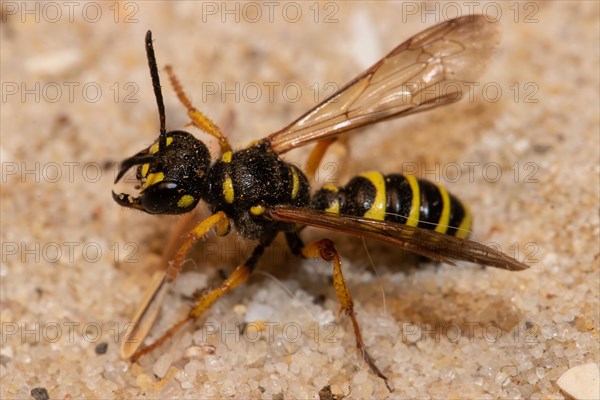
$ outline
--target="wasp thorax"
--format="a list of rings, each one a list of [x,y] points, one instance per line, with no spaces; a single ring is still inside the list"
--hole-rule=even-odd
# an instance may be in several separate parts
[[[118,195],[113,192],[113,199],[122,206],[138,209],[153,214],[181,214],[192,210],[201,198],[204,190],[205,175],[210,165],[210,153],[204,144],[189,133],[182,131],[173,131],[166,134],[166,146],[162,147],[158,141],[146,149],[122,162],[116,182],[133,166],[138,165],[136,175],[139,184],[140,196],[136,197],[123,193]]]

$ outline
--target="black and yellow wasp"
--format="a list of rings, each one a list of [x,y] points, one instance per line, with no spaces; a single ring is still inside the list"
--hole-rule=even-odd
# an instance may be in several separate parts
[[[215,124],[193,107],[171,69],[166,69],[177,95],[187,109],[192,125],[218,139],[221,154],[214,163],[206,145],[185,131],[166,131],[164,106],[150,30],[146,33],[145,46],[160,117],[160,135],[154,144],[122,162],[115,183],[132,167],[137,166],[140,196],[112,193],[118,205],[156,214],[180,214],[192,211],[200,200],[204,200],[214,213],[192,229],[164,273],[154,280],[134,319],[135,329],[129,330],[121,348],[122,357],[135,359],[160,345],[188,321],[198,318],[215,300],[247,280],[264,251],[282,231],[293,254],[307,258],[321,258],[333,264],[335,289],[342,308],[351,319],[358,348],[374,374],[382,378],[391,390],[387,377],[380,371],[364,347],[351,296],[342,274],[340,258],[332,241],[324,239],[305,246],[299,236],[300,228],[310,226],[383,240],[420,255],[439,261],[463,260],[513,271],[527,269],[526,265],[498,251],[467,239],[471,225],[471,216],[467,207],[440,185],[408,176],[367,172],[356,177],[343,187],[327,185],[311,195],[309,184],[327,148],[339,134],[383,120],[411,114],[454,102],[460,98],[462,83],[475,81],[489,59],[498,41],[498,27],[481,16],[472,15],[446,21],[415,35],[321,103],[286,127],[241,150],[233,151],[227,139]],[[176,277],[186,254],[193,243],[214,228],[218,235],[227,235],[232,225],[242,237],[258,241],[249,259],[235,269],[219,288],[208,291],[196,300],[187,317],[168,330],[159,340],[147,347],[137,350],[151,328],[169,285]],[[280,158],[282,153],[314,142],[318,143],[309,156],[305,172]]]

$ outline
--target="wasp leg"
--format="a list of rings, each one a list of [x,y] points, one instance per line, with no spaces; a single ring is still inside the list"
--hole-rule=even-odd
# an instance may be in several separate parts
[[[232,149],[226,137],[216,124],[193,106],[183,90],[182,86],[173,71],[171,66],[166,66],[165,69],[169,77],[171,83],[180,101],[188,109],[188,115],[191,120],[190,124],[200,129],[206,133],[218,139],[221,151],[223,153],[233,150]]]
[[[255,247],[250,258],[243,264],[238,266],[228,278],[223,282],[219,288],[211,290],[200,297],[192,307],[187,316],[178,322],[168,330],[156,341],[147,347],[137,352],[132,358],[134,361],[143,355],[158,347],[171,337],[183,326],[189,321],[196,319],[218,299],[223,295],[231,291],[238,286],[246,281],[254,269],[257,262],[263,254],[265,249],[268,244],[260,244]]]
[[[158,341],[147,347],[137,350],[140,345],[150,330],[158,314],[163,298],[171,284],[177,276],[184,258],[192,244],[206,234],[213,228],[219,231],[229,224],[226,214],[222,212],[218,212],[202,221],[193,228],[181,244],[172,262],[165,262],[168,266],[164,272],[155,275],[134,317],[130,328],[125,335],[121,347],[121,355],[125,358],[131,357],[132,361],[136,361],[141,356],[157,347],[175,332],[178,328],[173,327]],[[169,247],[178,242],[174,240],[168,247],[166,254],[171,254],[175,251]]]
[[[312,150],[307,160],[305,167],[305,174],[309,182],[312,181],[321,162],[329,146],[335,142],[336,138],[335,137],[320,141]]]
[[[327,262],[333,262],[333,283],[340,304],[342,309],[352,322],[357,347],[362,354],[364,360],[369,366],[372,372],[384,381],[389,391],[393,391],[388,379],[379,369],[372,358],[367,351],[364,345],[360,329],[353,306],[353,301],[348,287],[343,276],[339,255],[333,242],[328,239],[323,239],[307,245],[303,245],[301,240],[296,233],[286,233],[286,238],[289,246],[294,254],[307,258],[315,259],[320,258]]]
[[[165,248],[161,260],[161,267],[155,273],[137,309],[131,324],[126,331],[124,338],[121,344],[121,357],[125,359],[130,358],[137,350],[158,316],[164,297],[170,288],[173,279],[167,279],[167,272],[171,261],[174,257],[177,251],[183,242],[185,233],[189,232],[192,227],[196,225],[198,217],[196,212],[191,212],[186,214],[181,218],[173,232],[171,232],[169,242]]]
[[[184,214],[178,221],[176,226],[169,234],[170,238],[162,253],[161,262],[162,269],[165,271],[169,269],[169,266],[186,239],[188,233],[195,229],[198,225],[208,221],[208,225],[216,227],[221,225],[212,223],[215,221],[206,219],[199,222],[200,218],[199,213],[196,208],[194,211]],[[209,227],[204,229],[210,230],[212,228]]]
[[[193,319],[197,318],[219,298],[225,294],[231,291],[241,284],[247,281],[248,278],[253,271],[258,261],[263,254],[267,245],[258,244],[249,259],[243,264],[238,266],[228,278],[223,282],[219,288],[210,291],[206,293],[198,299],[190,311],[188,318]]]
[[[318,169],[327,150],[336,140],[343,145],[342,155],[338,155],[337,159],[341,159],[340,163],[343,164],[340,168],[336,168],[333,172],[335,173],[340,170],[344,170],[342,166],[346,164],[348,159],[345,155],[348,151],[349,145],[346,137],[334,137],[320,141],[312,150],[305,165],[305,174],[309,182],[312,182],[316,175]],[[315,184],[318,180],[314,180]]]

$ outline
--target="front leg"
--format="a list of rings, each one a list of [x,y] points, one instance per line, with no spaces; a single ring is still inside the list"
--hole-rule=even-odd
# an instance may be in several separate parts
[[[256,246],[250,258],[243,264],[238,266],[228,278],[222,283],[220,287],[209,291],[200,297],[191,308],[187,316],[178,322],[169,329],[157,340],[148,346],[136,352],[132,357],[132,361],[135,361],[145,354],[159,347],[189,321],[196,319],[202,315],[218,298],[231,291],[241,284],[245,282],[253,271],[257,262],[263,254],[265,249],[269,243],[265,244],[260,244]]]
[[[191,102],[183,90],[183,88],[173,71],[171,66],[166,66],[165,68],[171,83],[176,93],[178,98],[188,111],[188,115],[191,120],[190,124],[200,129],[206,133],[218,139],[222,154],[232,150],[227,138],[225,135],[215,123],[193,106]]]

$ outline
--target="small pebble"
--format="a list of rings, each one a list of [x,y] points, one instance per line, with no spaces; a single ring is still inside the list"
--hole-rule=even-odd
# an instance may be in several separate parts
[[[46,388],[42,387],[36,387],[31,390],[31,396],[36,400],[48,400],[50,399],[49,394]]]
[[[25,70],[30,74],[46,76],[61,76],[77,68],[81,65],[83,54],[79,49],[64,49],[62,50],[54,51],[36,55],[29,58],[24,61]]]
[[[157,377],[162,378],[165,376],[169,368],[174,360],[174,356],[170,353],[166,353],[161,355],[153,366],[152,369],[153,372]]]
[[[560,378],[557,380],[557,384],[564,393],[577,400],[592,399],[600,399],[600,369],[598,364],[594,363],[586,364],[571,368],[562,374]]]
[[[95,347],[95,350],[96,354],[101,355],[107,353],[108,343],[104,342],[102,342]]]

